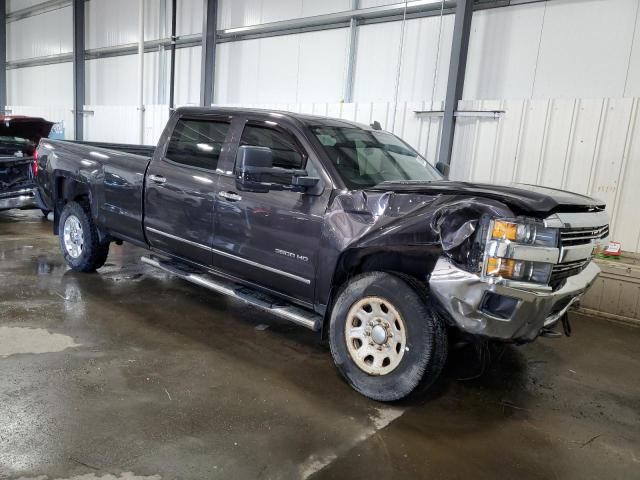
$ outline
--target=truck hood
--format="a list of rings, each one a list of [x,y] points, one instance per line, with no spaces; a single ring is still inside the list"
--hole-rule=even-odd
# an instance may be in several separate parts
[[[518,214],[548,214],[559,212],[597,211],[605,208],[604,203],[588,196],[557,189],[533,185],[516,183],[507,185],[464,182],[443,180],[431,182],[408,182],[386,183],[371,188],[372,191],[390,191],[398,193],[406,193],[432,195],[446,195],[479,196],[503,202]]]
[[[42,118],[21,116],[0,116],[0,136],[11,137],[18,137],[27,139],[37,144],[40,139],[48,136],[54,124]]]

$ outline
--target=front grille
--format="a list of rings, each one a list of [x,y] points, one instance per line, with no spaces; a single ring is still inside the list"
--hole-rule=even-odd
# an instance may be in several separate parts
[[[597,227],[575,228],[564,228],[560,229],[561,241],[562,246],[567,246],[587,244],[595,240],[600,240],[609,236],[609,226],[607,225]]]
[[[582,260],[571,262],[554,265],[551,276],[551,280],[550,282],[552,286],[565,279],[569,277],[577,274],[584,270],[589,263],[591,259],[585,259],[587,260]]]

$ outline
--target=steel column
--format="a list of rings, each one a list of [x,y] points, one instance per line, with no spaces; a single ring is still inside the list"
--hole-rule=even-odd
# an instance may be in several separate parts
[[[448,78],[443,119],[438,162],[450,165],[455,131],[455,113],[460,99],[462,98],[469,40],[473,8],[473,0],[458,0],[456,5],[455,18]]]
[[[349,29],[349,33],[347,49],[345,75],[345,79],[343,95],[343,100],[345,103],[349,103],[353,101],[353,88],[355,72],[355,65],[357,57],[357,37],[358,33],[357,20],[356,16],[352,16],[350,20]],[[355,11],[359,9],[359,0],[352,0],[351,5],[352,10]]]
[[[73,0],[72,8],[73,26],[73,51],[72,55],[73,69],[73,81],[74,103],[73,107],[74,115],[74,136],[75,140],[83,140],[83,134],[85,94],[85,60],[84,56],[85,52],[85,0]]]
[[[175,107],[174,103],[175,101],[175,68],[176,46],[177,36],[176,38],[177,8],[177,0],[172,0],[171,32],[171,45],[170,68],[169,104],[169,108],[171,112]]]
[[[204,0],[204,16],[202,38],[201,86],[200,102],[201,106],[211,106],[214,99],[215,58],[216,44],[217,14],[217,0]]]
[[[6,58],[7,54],[6,43],[6,0],[0,0],[0,112],[5,114],[7,102],[7,91]]]

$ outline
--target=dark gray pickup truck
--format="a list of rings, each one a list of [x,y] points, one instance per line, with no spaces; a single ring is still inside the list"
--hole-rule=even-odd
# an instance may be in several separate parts
[[[110,243],[127,241],[152,251],[142,261],[209,289],[236,298],[311,329],[326,332],[336,366],[355,390],[375,400],[392,401],[429,386],[439,375],[447,355],[448,337],[463,335],[476,339],[520,343],[530,342],[540,335],[557,336],[554,325],[565,320],[567,311],[593,282],[600,270],[591,260],[595,249],[608,238],[608,218],[603,204],[589,197],[558,190],[527,185],[501,186],[448,181],[404,141],[387,132],[343,120],[283,112],[219,108],[179,108],[172,116],[156,148],[46,140],[40,141],[38,183],[43,200],[54,213],[54,226],[66,262],[73,270],[92,272],[105,264]]]

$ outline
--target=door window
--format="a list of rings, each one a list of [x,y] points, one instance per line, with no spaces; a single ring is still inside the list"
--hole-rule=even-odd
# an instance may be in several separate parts
[[[305,157],[293,136],[283,131],[271,128],[253,125],[247,125],[244,129],[239,145],[267,147],[271,149],[273,154],[273,166],[288,169],[304,169]]]
[[[212,170],[216,170],[222,148],[229,132],[230,124],[225,122],[207,120],[181,119],[177,123],[168,145],[165,157],[169,160],[186,166]]]

